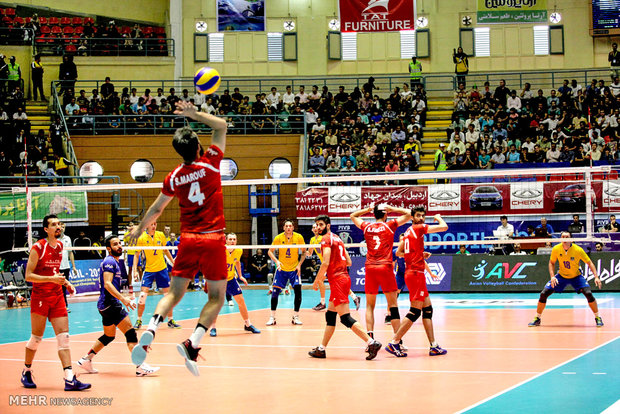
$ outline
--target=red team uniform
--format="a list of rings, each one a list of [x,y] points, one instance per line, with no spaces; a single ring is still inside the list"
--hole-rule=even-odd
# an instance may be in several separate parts
[[[218,147],[211,145],[200,159],[189,164],[182,163],[174,170],[166,176],[161,192],[166,196],[178,198],[181,214],[180,218],[181,226],[180,244],[171,275],[184,277],[192,280],[199,270],[208,281],[227,280],[227,272],[225,238],[224,232],[225,224],[223,209],[223,198],[219,168],[223,153]]]
[[[397,291],[397,285],[393,269],[392,252],[393,247],[395,230],[399,227],[396,220],[391,220],[386,222],[375,222],[373,223],[363,222],[361,228],[363,232],[367,247],[365,270],[365,293],[370,294],[378,294],[380,286],[384,293]]]
[[[345,252],[345,247],[340,237],[333,233],[329,233],[321,238],[321,252],[324,257],[324,249],[329,246],[331,249],[330,261],[326,272],[330,287],[330,296],[329,301],[334,303],[335,306],[349,302],[348,296],[350,291],[351,281],[348,273]]]
[[[35,282],[33,285],[31,299],[31,312],[49,318],[49,319],[68,316],[67,310],[61,285],[50,282]],[[58,273],[62,258],[63,243],[57,240],[55,249],[51,247],[46,239],[42,239],[33,244],[33,249],[37,252],[39,259],[36,267],[34,273],[41,276],[53,276]]]
[[[411,301],[423,301],[428,296],[428,292],[426,284],[425,271],[425,267],[423,255],[424,249],[424,236],[428,230],[428,225],[424,224],[418,224],[410,226],[405,233],[403,238],[406,268],[405,275],[405,282],[408,288]]]

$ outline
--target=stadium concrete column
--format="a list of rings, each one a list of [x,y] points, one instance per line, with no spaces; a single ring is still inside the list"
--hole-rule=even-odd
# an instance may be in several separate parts
[[[169,0],[170,26],[170,37],[174,40],[175,50],[175,56],[174,79],[177,80],[181,78],[183,74],[183,33],[182,29],[183,13],[183,0]]]

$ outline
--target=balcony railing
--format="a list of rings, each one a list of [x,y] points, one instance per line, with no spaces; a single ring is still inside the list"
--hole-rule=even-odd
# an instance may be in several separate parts
[[[175,46],[174,39],[168,38],[90,38],[66,37],[50,35],[51,36],[39,37],[34,38],[34,43],[35,53],[58,56],[66,54],[70,54],[82,56],[175,56]]]

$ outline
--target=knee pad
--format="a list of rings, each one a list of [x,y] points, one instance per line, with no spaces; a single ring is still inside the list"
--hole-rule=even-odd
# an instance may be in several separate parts
[[[138,341],[137,334],[134,328],[133,327],[131,328],[125,332],[126,342],[129,343],[137,343]]]
[[[348,313],[341,316],[340,315],[340,320],[342,324],[348,328],[351,328],[356,322],[356,321],[353,317],[352,319],[351,315]]]
[[[138,305],[145,305],[147,294],[146,292],[140,292],[138,301]]]
[[[390,315],[389,313],[390,320],[400,320],[400,316],[398,307],[391,307],[390,309],[389,307]]]
[[[41,341],[42,341],[42,337],[31,334],[31,336],[26,345],[26,348],[35,351],[38,347]]]
[[[275,287],[273,287],[271,297],[274,298],[278,298],[280,293],[282,289]]]
[[[328,310],[325,315],[326,325],[329,326],[336,326],[337,312],[331,311]]]
[[[553,290],[548,289],[544,288],[540,295],[539,302],[544,303],[548,302],[547,301],[547,299],[553,292]]]
[[[422,313],[421,309],[413,308],[415,307],[410,307],[410,309],[406,316],[406,318],[407,318],[413,322],[414,322],[420,317]]]
[[[107,336],[105,334],[98,338],[98,341],[102,343],[105,347],[106,346],[114,340],[116,338],[113,336]]]
[[[68,332],[63,332],[56,335],[57,342],[58,344],[58,350],[63,350],[70,349],[69,344],[69,336]]]
[[[424,307],[422,308],[423,318],[424,319],[432,319],[433,313],[433,308],[431,304],[430,306]]]
[[[583,293],[589,303],[591,303],[595,301],[595,299],[593,295],[590,287],[586,287],[581,289],[581,293]]]

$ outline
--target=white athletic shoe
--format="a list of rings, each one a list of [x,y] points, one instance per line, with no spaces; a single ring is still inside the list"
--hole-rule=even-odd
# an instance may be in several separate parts
[[[299,318],[299,316],[295,315],[292,318],[292,322],[290,322],[294,325],[303,325],[302,321]]]
[[[145,361],[147,354],[149,348],[154,338],[153,332],[149,330],[146,330],[139,339],[139,343],[133,348],[131,355],[132,363],[136,366],[140,366]]]
[[[90,359],[82,357],[81,359],[77,361],[77,365],[88,373],[93,374],[99,373],[98,372],[98,370],[93,367],[92,362]]]
[[[228,306],[232,307],[233,305],[234,307],[234,304],[232,300],[228,301]]]
[[[140,377],[147,376],[153,374],[159,370],[160,370],[160,367],[152,367],[146,363],[145,362],[136,368],[136,376]]]
[[[276,319],[272,316],[271,315],[268,321],[267,320],[266,326],[271,326],[276,325]]]

